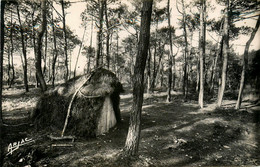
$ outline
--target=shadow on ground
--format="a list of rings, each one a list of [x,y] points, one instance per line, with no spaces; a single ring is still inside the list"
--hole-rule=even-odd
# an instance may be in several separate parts
[[[23,138],[33,138],[35,142],[21,147],[11,155],[5,156],[6,166],[11,165],[20,165],[43,166],[45,165],[52,166],[151,166],[223,166],[260,165],[259,158],[259,120],[257,121],[258,116],[244,109],[237,111],[232,109],[233,102],[221,109],[207,108],[203,110],[199,109],[196,103],[192,100],[185,102],[180,94],[174,94],[172,103],[165,103],[166,94],[153,94],[155,95],[145,96],[142,115],[142,128],[139,152],[139,156],[126,162],[119,156],[124,146],[129,123],[129,113],[131,106],[131,95],[125,95],[121,97],[122,123],[119,124],[107,134],[94,138],[79,138],[74,141],[76,142],[66,141],[59,143],[50,140],[47,136],[51,132],[35,132],[29,124],[14,128],[6,127],[5,149],[7,154],[7,148],[9,143],[21,140]],[[56,147],[55,144],[67,144],[63,147]]]

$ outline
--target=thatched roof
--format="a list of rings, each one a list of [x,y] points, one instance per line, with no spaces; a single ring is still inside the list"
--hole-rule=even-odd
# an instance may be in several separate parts
[[[100,96],[105,97],[103,96],[109,95],[116,91],[117,92],[122,92],[123,90],[122,86],[115,74],[108,70],[101,68],[100,68],[93,70],[90,74],[86,74],[72,79],[67,82],[56,87],[54,91],[51,92],[53,93],[57,93],[60,95],[65,96],[69,96],[74,93],[77,88],[81,85],[84,84],[82,88],[81,87],[80,92],[79,94],[87,96]]]

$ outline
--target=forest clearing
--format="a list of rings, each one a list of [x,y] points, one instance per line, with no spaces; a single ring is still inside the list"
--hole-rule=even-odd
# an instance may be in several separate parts
[[[215,109],[215,104],[209,101],[204,109],[200,109],[194,99],[184,102],[181,93],[177,92],[172,92],[174,100],[169,103],[165,103],[166,93],[160,91],[149,95],[145,94],[142,116],[142,125],[141,138],[139,150],[139,156],[126,160],[119,156],[124,146],[129,124],[129,109],[131,106],[131,94],[125,92],[121,97],[121,101],[120,105],[122,118],[122,122],[106,134],[93,138],[77,138],[73,143],[69,140],[65,141],[51,141],[48,132],[40,131],[36,131],[30,124],[29,116],[31,111],[35,106],[40,93],[39,89],[32,89],[31,92],[25,93],[20,89],[12,89],[3,91],[3,117],[5,122],[11,126],[6,126],[7,134],[4,138],[4,146],[6,155],[9,143],[17,142],[25,138],[31,138],[34,142],[21,146],[10,155],[6,156],[4,160],[6,166],[24,166],[28,165],[35,166],[112,166],[199,166],[256,166],[260,165],[259,138],[259,130],[260,108],[259,104],[254,104],[250,102],[244,102],[240,110],[236,111],[233,109],[235,105],[235,99],[224,99],[223,109]],[[57,146],[60,144],[66,144],[63,146]]]

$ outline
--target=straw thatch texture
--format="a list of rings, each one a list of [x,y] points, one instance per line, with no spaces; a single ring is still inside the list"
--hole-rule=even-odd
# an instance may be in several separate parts
[[[100,117],[105,114],[108,119],[112,119],[116,118],[116,122],[119,122],[121,118],[120,116],[119,103],[120,99],[119,95],[123,90],[122,86],[116,76],[111,72],[107,70],[102,68],[98,68],[90,73],[76,78],[72,79],[65,83],[60,85],[53,90],[47,92],[39,101],[33,117],[34,125],[39,129],[46,128],[53,131],[62,131],[67,113],[67,111],[73,95],[78,88],[83,84],[83,85],[76,95],[75,99],[72,102],[71,110],[67,128],[65,133],[66,135],[87,136],[92,136],[99,135],[98,127],[101,127],[100,122],[102,122]],[[115,124],[115,120],[110,120],[109,127]],[[103,133],[109,130],[105,128],[107,130],[102,130]],[[105,111],[109,112],[111,113],[102,113]],[[106,101],[105,106],[104,105],[105,99]]]

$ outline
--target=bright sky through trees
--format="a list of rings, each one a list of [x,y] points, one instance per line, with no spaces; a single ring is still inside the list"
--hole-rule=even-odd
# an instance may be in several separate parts
[[[84,10],[86,7],[86,3],[81,1],[75,0],[71,0],[71,2],[75,2],[66,10],[67,13],[66,18],[67,24],[78,36],[81,40],[84,29],[81,24],[82,23],[80,15]],[[242,54],[244,50],[245,44],[249,37],[250,36],[240,35],[238,39],[232,42],[231,41],[231,45],[235,51],[236,52],[240,54]],[[171,7],[172,23],[171,23],[174,27],[178,27],[178,19],[181,15],[178,12],[176,8],[176,0],[171,0]],[[216,4],[214,0],[211,3],[215,9],[214,10],[210,9],[208,9],[208,19],[217,18],[221,17],[221,11],[222,7]],[[260,30],[258,30],[257,34],[250,47],[250,50],[256,50],[260,48],[260,43],[259,38],[260,34]],[[243,21],[237,22],[236,26],[249,26],[254,27],[256,20],[254,19],[249,19]],[[78,69],[79,72],[82,72],[86,63],[86,59],[82,54],[79,58]],[[76,56],[78,52],[78,46],[74,50],[72,54],[72,67],[74,67],[75,66]],[[215,34],[211,32],[207,32],[207,40],[212,40],[217,39],[216,35]],[[90,33],[90,31],[88,31],[83,45],[89,45]],[[166,6],[167,2],[168,1],[164,0],[159,3],[160,8]],[[123,37],[125,37],[129,35],[129,34],[126,30],[125,32],[121,32],[120,38],[123,39]],[[131,4],[126,0],[122,0],[122,3],[126,4],[130,7]],[[196,39],[198,38],[198,35],[195,35],[193,45],[197,45]],[[183,33],[181,28],[180,30],[176,30],[176,34],[179,35]],[[56,5],[57,11],[61,13],[61,9],[60,5]],[[97,30],[94,26],[94,34]],[[93,43],[95,43],[95,38],[93,38]],[[88,26],[90,30],[90,22]],[[166,21],[165,24],[167,23]]]

